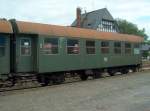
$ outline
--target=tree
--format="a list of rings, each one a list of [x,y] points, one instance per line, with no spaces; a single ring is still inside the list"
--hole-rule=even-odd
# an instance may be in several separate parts
[[[126,34],[130,34],[137,35],[143,37],[146,41],[148,37],[148,36],[145,32],[145,28],[141,29],[138,28],[137,25],[127,21],[127,20],[120,19],[116,19],[120,32],[121,33]]]

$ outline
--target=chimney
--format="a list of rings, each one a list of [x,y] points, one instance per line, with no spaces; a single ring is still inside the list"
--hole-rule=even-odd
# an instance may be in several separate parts
[[[80,28],[81,26],[81,10],[79,6],[76,11],[77,16],[76,14],[77,18],[77,27]]]

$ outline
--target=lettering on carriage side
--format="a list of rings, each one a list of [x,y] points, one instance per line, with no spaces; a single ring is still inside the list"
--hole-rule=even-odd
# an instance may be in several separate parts
[[[108,58],[106,57],[104,57],[104,62],[108,62]]]

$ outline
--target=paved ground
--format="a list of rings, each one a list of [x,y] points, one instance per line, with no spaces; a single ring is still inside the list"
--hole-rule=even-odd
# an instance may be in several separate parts
[[[96,80],[89,80],[84,82],[80,82],[65,84],[57,86],[53,86],[35,89],[31,89],[22,91],[18,91],[0,94],[0,111],[150,111],[150,71],[146,71],[148,72],[142,72],[134,74],[125,75],[121,76],[109,77]]]

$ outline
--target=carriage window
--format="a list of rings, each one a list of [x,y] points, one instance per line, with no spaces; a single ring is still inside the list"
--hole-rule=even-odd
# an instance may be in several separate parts
[[[58,54],[58,38],[46,38],[45,40],[44,38],[44,43],[43,48],[44,54],[48,55],[51,54]]]
[[[115,42],[114,45],[114,53],[117,54],[121,54],[121,43],[119,42]]]
[[[138,44],[134,44],[134,53],[135,55],[139,55],[140,53],[140,44],[136,43]]]
[[[101,44],[101,53],[105,54],[109,53],[109,42],[105,41],[102,41]]]
[[[6,56],[5,55],[5,38],[4,37],[0,37],[0,57]]]
[[[21,39],[21,55],[24,56],[30,56],[31,54],[31,43],[30,39]]]
[[[87,54],[95,54],[95,41],[86,41],[86,50]]]
[[[125,54],[131,54],[131,44],[129,43],[125,43]]]
[[[67,53],[70,54],[79,54],[79,41],[74,39],[68,39],[67,42]]]
[[[134,44],[134,48],[140,48],[140,45],[138,44]]]

